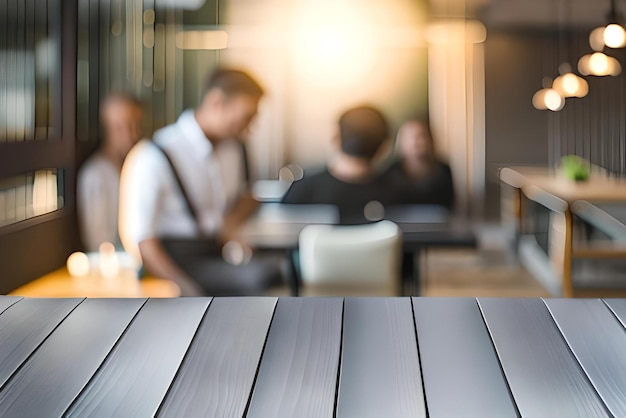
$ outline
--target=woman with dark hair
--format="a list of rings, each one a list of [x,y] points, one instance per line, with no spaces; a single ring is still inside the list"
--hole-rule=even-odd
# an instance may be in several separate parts
[[[430,130],[429,125],[425,120],[412,119],[405,122],[398,131],[396,146],[400,157],[391,165],[386,174],[396,189],[400,202],[408,204],[431,204],[440,205],[452,210],[454,204],[454,191],[452,174],[449,166],[437,158],[434,147],[434,142]]]

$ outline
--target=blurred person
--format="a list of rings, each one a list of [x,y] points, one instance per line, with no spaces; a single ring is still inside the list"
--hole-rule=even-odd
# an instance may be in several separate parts
[[[247,73],[232,69],[219,68],[208,79],[208,87],[197,109],[185,110],[175,123],[155,132],[153,141],[141,141],[131,151],[122,171],[122,188],[120,198],[120,233],[126,250],[142,261],[147,271],[156,276],[173,280],[180,287],[182,296],[210,294],[215,296],[258,294],[281,281],[277,265],[253,259],[247,264],[233,265],[246,259],[247,247],[236,243],[234,232],[238,226],[257,207],[245,183],[245,166],[242,148],[250,124],[256,114],[264,89]],[[221,258],[223,249],[233,249],[236,259],[232,265]]]
[[[393,203],[387,177],[377,174],[373,160],[389,136],[388,124],[384,115],[376,108],[369,106],[361,106],[347,110],[339,117],[338,132],[333,139],[335,150],[325,168],[320,172],[303,178],[293,183],[283,198],[282,203],[299,204],[329,204],[338,206],[341,224],[356,224],[371,221],[365,216],[366,206],[372,202],[377,202],[384,205]]]
[[[80,229],[85,250],[90,252],[97,251],[102,243],[110,242],[119,250],[123,249],[118,232],[118,209],[120,178],[123,163],[129,151],[141,138],[141,125],[143,113],[141,104],[137,98],[127,92],[115,92],[108,95],[100,105],[100,119],[103,130],[103,140],[97,151],[88,158],[79,170],[77,178],[77,206]]]
[[[400,157],[386,170],[385,174],[393,184],[397,198],[406,204],[431,204],[443,206],[449,209],[453,209],[454,203],[454,191],[452,173],[449,166],[436,157],[434,143],[428,122],[420,119],[410,119],[401,126],[398,133],[396,146]]]

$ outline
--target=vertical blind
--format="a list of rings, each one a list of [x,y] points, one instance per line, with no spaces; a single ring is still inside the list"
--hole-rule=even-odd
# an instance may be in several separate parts
[[[77,137],[79,141],[96,141],[98,136],[98,113],[99,103],[108,92],[121,90],[133,93],[144,102],[144,134],[149,137],[153,131],[174,121],[182,110],[182,53],[175,45],[176,32],[182,24],[182,11],[169,8],[159,7],[159,1],[151,0],[79,0],[78,13],[77,88],[78,111],[77,118]]]
[[[47,140],[59,135],[54,133],[55,121],[53,115],[55,111],[53,97],[54,81],[59,77],[60,44],[54,34],[53,22],[58,21],[58,7],[53,7],[56,2],[36,0],[24,0],[18,1],[0,0],[0,142],[14,142],[40,140]]]
[[[609,176],[626,176],[626,50],[605,48],[605,53],[616,58],[622,66],[622,73],[617,76],[591,76],[585,77],[589,84],[589,94],[583,98],[567,98],[565,107],[560,112],[549,112],[549,139],[550,161],[553,167],[557,167],[562,157],[566,155],[575,154],[607,170]],[[558,66],[565,61],[569,63],[576,72],[578,58],[593,52],[589,45],[588,31],[566,33],[554,34],[546,38],[544,73],[554,77],[558,76]]]

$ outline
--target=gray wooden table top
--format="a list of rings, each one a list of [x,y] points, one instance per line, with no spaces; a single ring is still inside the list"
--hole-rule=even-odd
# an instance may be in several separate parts
[[[37,299],[0,296],[0,417],[112,417],[386,417],[626,417],[626,299],[368,298],[268,298],[90,299]]]

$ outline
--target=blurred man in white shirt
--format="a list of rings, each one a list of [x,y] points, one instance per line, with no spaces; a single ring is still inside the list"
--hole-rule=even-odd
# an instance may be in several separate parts
[[[130,153],[123,169],[120,202],[120,232],[125,248],[141,260],[151,274],[176,281],[183,295],[235,295],[258,294],[281,279],[277,266],[254,261],[246,265],[236,266],[224,262],[220,256],[220,246],[232,238],[232,232],[255,208],[256,204],[247,190],[242,147],[249,125],[256,114],[263,90],[253,78],[241,71],[219,68],[210,76],[208,89],[198,107],[182,113],[177,122],[156,132],[153,141],[141,141]]]
[[[97,251],[102,242],[110,242],[118,249],[123,249],[118,232],[118,203],[120,175],[124,159],[130,150],[141,138],[141,124],[143,113],[141,103],[133,96],[124,92],[116,92],[107,96],[102,103],[100,109],[100,117],[104,135],[103,142],[97,151],[85,161],[78,174],[77,181],[77,191],[79,224],[84,247],[86,251]]]

